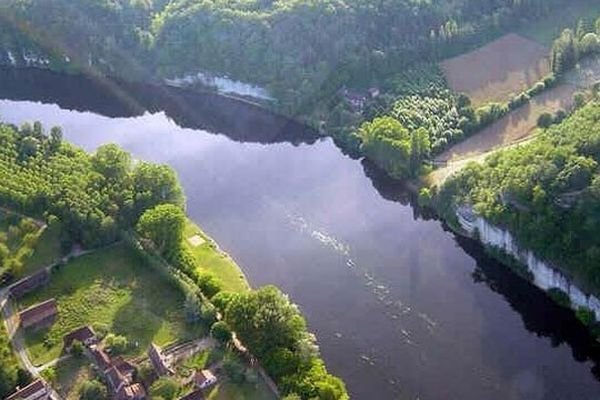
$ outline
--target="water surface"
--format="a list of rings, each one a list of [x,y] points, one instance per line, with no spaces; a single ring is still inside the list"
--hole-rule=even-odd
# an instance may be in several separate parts
[[[113,84],[93,85],[87,79],[37,72],[0,70],[0,117],[15,124],[41,119],[46,126],[62,125],[66,138],[90,151],[105,143],[118,143],[138,158],[172,165],[178,173],[187,195],[187,212],[240,263],[253,286],[276,283],[299,304],[320,341],[321,350],[330,370],[344,378],[354,399],[600,399],[600,384],[595,376],[600,355],[589,336],[572,314],[555,306],[541,292],[483,254],[479,245],[448,232],[439,221],[422,216],[400,184],[387,179],[366,163],[345,157],[329,139],[317,139],[314,133],[253,108],[222,103],[212,111],[213,100],[158,88],[116,88]]]

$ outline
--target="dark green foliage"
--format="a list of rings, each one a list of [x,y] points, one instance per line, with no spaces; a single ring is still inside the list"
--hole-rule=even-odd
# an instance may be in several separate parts
[[[222,285],[221,281],[213,275],[209,273],[201,273],[198,279],[198,285],[205,296],[211,298],[217,294],[222,290]]]
[[[0,397],[4,398],[13,392],[17,384],[18,374],[18,363],[14,355],[3,325],[0,328]]]
[[[104,400],[108,398],[108,394],[107,391],[106,386],[97,380],[91,380],[84,383],[81,389],[80,396],[80,400]]]
[[[551,126],[554,121],[554,118],[551,113],[545,112],[538,117],[537,124],[537,126],[541,128],[546,129]]]
[[[222,321],[218,321],[213,324],[210,331],[211,336],[217,340],[222,343],[227,343],[231,340],[232,336],[232,332],[226,323]]]
[[[570,308],[571,304],[571,302],[568,296],[565,292],[560,289],[556,288],[550,288],[552,289],[548,289],[547,293],[550,298],[555,302],[561,306],[566,308]]]
[[[163,204],[147,210],[143,213],[138,222],[136,229],[140,235],[152,241],[156,247],[157,251],[168,259],[172,258],[179,250],[181,246],[186,219],[184,212],[180,207],[172,204]]]
[[[183,199],[180,187],[172,171],[166,166],[152,167],[144,163],[134,166],[129,155],[113,145],[104,146],[91,156],[79,149],[62,142],[58,129],[52,129],[51,138],[46,138],[29,125],[18,131],[7,125],[0,125],[0,179],[3,183],[0,187],[0,203],[19,211],[38,216],[50,213],[62,222],[65,247],[70,249],[73,242],[80,242],[87,246],[94,246],[111,242],[117,238],[119,229],[125,229],[132,226],[144,210],[155,205],[169,202],[181,206]],[[160,170],[159,178],[148,178],[149,170]],[[36,152],[22,150],[30,147],[31,143],[36,143]],[[163,192],[172,195],[162,196]]]
[[[595,313],[590,309],[586,307],[579,307],[576,311],[576,316],[584,325],[588,326],[592,326],[596,321]]]
[[[304,399],[318,398],[335,399],[348,399],[343,382],[327,372],[325,366],[318,356],[318,350],[315,345],[313,336],[306,331],[306,322],[295,305],[275,287],[267,286],[256,291],[238,294],[230,300],[225,313],[225,320],[250,350],[262,360],[268,373],[278,381],[284,393],[297,393]]]
[[[591,102],[557,125],[551,126],[530,143],[493,154],[482,164],[470,164],[454,178],[444,184],[435,202],[443,208],[451,204],[472,204],[476,211],[491,222],[508,228],[523,247],[533,250],[541,258],[550,261],[578,279],[595,292],[600,294],[600,236],[596,233],[600,222],[600,171],[598,167],[600,160],[600,102]]]
[[[159,397],[165,400],[174,400],[177,396],[180,389],[178,383],[173,379],[169,377],[161,377],[153,383],[150,389],[150,393],[153,399]]]

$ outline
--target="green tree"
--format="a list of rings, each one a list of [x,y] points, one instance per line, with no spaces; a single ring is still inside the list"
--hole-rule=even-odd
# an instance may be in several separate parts
[[[232,337],[232,333],[230,329],[224,321],[218,321],[213,324],[210,331],[212,337],[222,343],[228,343]]]
[[[167,256],[176,254],[181,246],[186,219],[184,212],[180,207],[172,204],[162,204],[146,211],[141,217],[137,225],[137,230],[140,235],[152,241],[160,253]]]
[[[108,398],[107,388],[100,382],[97,380],[91,380],[84,383],[81,388],[80,395],[80,400],[104,400]]]
[[[161,377],[153,383],[150,389],[151,398],[160,397],[166,400],[174,400],[179,392],[179,386],[177,382],[173,379],[168,377]]]

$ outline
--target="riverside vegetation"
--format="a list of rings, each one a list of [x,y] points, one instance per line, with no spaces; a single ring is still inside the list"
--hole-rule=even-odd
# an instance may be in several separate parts
[[[252,291],[231,279],[228,271],[228,284],[222,283],[214,269],[209,273],[198,267],[198,260],[206,259],[206,255],[185,245],[184,234],[188,225],[184,210],[184,194],[174,173],[168,166],[132,161],[130,155],[115,145],[104,145],[91,155],[63,141],[60,129],[54,128],[46,135],[40,123],[18,127],[0,124],[0,179],[7,184],[0,186],[0,204],[19,212],[47,220],[51,226],[60,223],[60,241],[65,252],[75,244],[80,244],[86,248],[96,248],[131,236],[135,230],[148,250],[133,246],[141,258],[131,251],[127,240],[117,248],[100,249],[94,254],[75,261],[59,269],[54,283],[42,292],[25,298],[25,302],[35,302],[36,296],[45,296],[48,289],[58,299],[67,314],[83,292],[73,292],[85,279],[92,288],[98,274],[80,274],[92,265],[101,265],[114,278],[105,296],[124,301],[144,291],[143,272],[156,254],[173,266],[159,271],[167,271],[164,284],[159,282],[150,286],[175,284],[174,291],[164,289],[162,293],[173,293],[173,302],[154,308],[171,316],[167,325],[159,321],[160,315],[147,315],[152,324],[136,324],[137,317],[125,319],[135,324],[119,327],[122,333],[151,340],[145,333],[149,326],[155,326],[166,342],[171,334],[180,338],[184,320],[195,320],[208,327],[215,323],[217,309],[225,317],[214,330],[217,336],[223,337],[223,331],[233,330],[253,354],[258,357],[284,393],[304,398],[348,399],[343,382],[328,373],[319,355],[314,336],[307,331],[306,323],[298,308],[275,287],[267,287]],[[27,375],[18,372],[12,355],[10,351],[1,354],[3,361],[0,365],[0,395],[5,396]],[[135,287],[119,285],[118,280],[128,280],[132,274],[139,274],[140,282]],[[105,309],[101,322],[109,324],[114,318],[114,307]],[[57,330],[44,345],[60,342],[61,333]],[[65,325],[86,322],[84,312]],[[38,339],[34,335],[26,337],[34,351]],[[12,263],[3,267],[14,270],[16,264]],[[223,291],[223,286],[238,292]],[[134,306],[129,317],[137,314]],[[176,311],[178,302],[183,307]],[[172,318],[178,312],[181,318]],[[159,274],[152,279],[161,279]]]

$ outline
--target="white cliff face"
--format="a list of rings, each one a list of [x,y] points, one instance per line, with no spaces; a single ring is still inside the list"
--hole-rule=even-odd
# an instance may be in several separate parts
[[[514,257],[527,267],[528,271],[533,275],[533,284],[541,289],[546,290],[553,288],[558,288],[567,294],[571,301],[572,306],[575,308],[583,306],[588,308],[594,312],[597,320],[600,320],[600,301],[596,296],[585,294],[570,281],[561,271],[536,257],[532,251],[520,248],[510,232],[492,225],[483,218],[475,214],[472,209],[465,207],[460,207],[457,211],[458,220],[462,228],[470,234],[474,234],[477,230],[479,236],[479,240],[483,243],[503,250]]]
[[[230,94],[234,94],[266,100],[273,100],[266,89],[244,82],[232,80],[225,76],[213,76],[200,72],[194,75],[187,75],[183,77],[164,80],[166,84],[179,87],[183,87],[190,86],[197,83],[216,88],[219,93]]]

